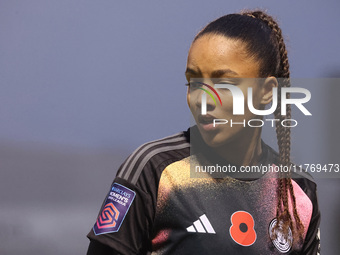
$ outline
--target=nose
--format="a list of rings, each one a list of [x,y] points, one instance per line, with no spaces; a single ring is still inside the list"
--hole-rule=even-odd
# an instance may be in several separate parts
[[[208,112],[206,111],[212,111],[214,110],[216,106],[216,102],[213,97],[213,96],[207,89],[203,88],[204,89],[201,89],[196,101],[196,107],[201,109],[201,114],[204,115]]]

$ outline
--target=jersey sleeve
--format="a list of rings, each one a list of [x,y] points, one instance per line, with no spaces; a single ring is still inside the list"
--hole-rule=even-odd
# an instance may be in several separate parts
[[[149,228],[151,224],[152,213],[150,197],[138,187],[121,178],[116,177],[107,195],[99,213],[96,221],[88,236],[91,241],[94,240],[110,247],[121,254],[139,254],[149,249]]]
[[[121,254],[125,255],[142,254],[147,254],[151,249],[151,244],[153,224],[156,209],[158,186],[160,177],[162,172],[168,164],[186,157],[189,153],[189,144],[187,140],[187,133],[181,131],[180,133],[158,140],[142,145],[133,152],[122,165],[119,169],[115,178],[106,196],[96,221],[93,227],[87,236],[91,241],[88,254]],[[98,250],[106,250],[107,252],[101,252]]]
[[[301,254],[306,255],[320,255],[320,222],[321,218],[320,213],[317,197],[316,184],[314,183],[310,183],[307,192],[312,201],[313,206],[313,210],[311,220],[309,225],[304,243]]]

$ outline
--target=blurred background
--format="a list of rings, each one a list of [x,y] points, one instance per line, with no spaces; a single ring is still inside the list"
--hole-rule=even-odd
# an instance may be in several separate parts
[[[278,18],[285,36],[289,52],[292,77],[301,79],[302,85],[311,91],[312,98],[306,107],[313,113],[312,117],[301,116],[297,110],[293,108],[293,117],[299,121],[299,126],[293,129],[292,146],[293,161],[297,163],[339,163],[339,150],[340,137],[338,133],[340,104],[338,97],[340,90],[337,79],[340,75],[339,45],[340,3],[336,0],[265,1],[243,0],[236,1],[220,0],[205,1],[197,0],[148,1],[86,0],[33,0],[29,1],[0,0],[0,251],[0,255],[25,254],[85,254],[88,246],[86,235],[95,222],[98,211],[119,166],[134,149],[145,142],[172,134],[188,128],[190,120],[185,98],[186,92],[184,73],[188,48],[195,34],[208,22],[222,15],[239,11],[244,8],[262,8]],[[340,199],[340,179],[333,176],[315,177],[318,186],[319,200],[322,215],[321,234],[322,254],[337,254],[340,249]],[[264,132],[264,140],[275,148],[276,140],[274,130],[266,128]]]

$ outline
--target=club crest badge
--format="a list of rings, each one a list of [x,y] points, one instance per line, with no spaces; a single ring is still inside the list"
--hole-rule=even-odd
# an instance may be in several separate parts
[[[290,228],[289,228],[288,232],[288,236],[286,238],[283,234],[282,227],[282,222],[279,223],[279,228],[275,230],[276,237],[274,240],[273,237],[274,233],[272,231],[274,227],[275,227],[277,223],[277,219],[275,217],[271,222],[269,226],[269,234],[272,240],[272,242],[278,251],[282,252],[280,253],[285,253],[289,252],[292,246],[293,240],[292,232]]]

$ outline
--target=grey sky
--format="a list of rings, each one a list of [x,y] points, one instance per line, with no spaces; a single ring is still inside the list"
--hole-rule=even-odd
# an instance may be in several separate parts
[[[0,141],[11,141],[58,144],[67,146],[106,147],[126,146],[131,149],[146,141],[185,129],[189,124],[189,113],[185,100],[184,73],[187,51],[194,35],[209,21],[221,15],[239,10],[246,7],[265,7],[272,14],[278,17],[287,39],[293,77],[328,77],[332,71],[340,69],[340,62],[337,51],[340,40],[338,29],[340,22],[338,1],[162,1],[48,1],[44,0],[24,1],[10,1],[0,0],[0,7],[0,108],[1,123],[0,128]]]
[[[118,167],[129,153],[142,143],[187,129],[190,123],[189,112],[186,102],[185,69],[187,52],[194,35],[208,22],[222,15],[246,8],[260,7],[277,17],[287,40],[292,78],[308,78],[300,81],[313,93],[308,108],[314,115],[306,119],[293,108],[293,117],[301,121],[298,128],[293,129],[292,154],[297,163],[338,163],[340,137],[338,133],[339,88],[334,85],[325,84],[325,80],[315,78],[340,77],[339,44],[340,2],[336,0],[263,1],[245,0],[232,1],[212,0],[131,1],[105,0],[96,1],[90,0],[0,0],[0,204],[0,254],[84,254],[88,243],[85,237],[94,221],[103,199]],[[340,204],[336,202],[340,190],[339,179],[317,179],[322,217],[324,255],[340,249],[337,235],[340,223],[338,219]],[[274,129],[264,128],[264,140],[275,147],[276,141]]]

